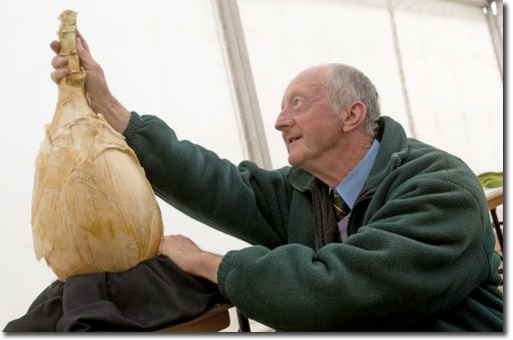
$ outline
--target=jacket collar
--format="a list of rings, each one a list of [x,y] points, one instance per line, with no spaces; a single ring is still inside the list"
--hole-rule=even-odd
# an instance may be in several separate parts
[[[289,181],[292,186],[299,191],[304,192],[310,189],[317,182],[322,182],[309,173],[302,169],[294,167],[292,167],[289,173]]]
[[[384,181],[385,177],[392,171],[401,165],[403,158],[407,155],[408,147],[406,134],[401,125],[391,118],[383,115],[378,121],[379,127],[379,132],[378,139],[381,143],[379,151],[366,183],[369,191],[373,192],[377,186]]]

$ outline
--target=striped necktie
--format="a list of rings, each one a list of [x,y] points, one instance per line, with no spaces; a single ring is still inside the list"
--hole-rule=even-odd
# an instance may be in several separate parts
[[[338,222],[348,215],[351,209],[347,205],[342,198],[335,189],[333,189],[330,194],[330,196],[334,210],[336,219],[337,221]]]

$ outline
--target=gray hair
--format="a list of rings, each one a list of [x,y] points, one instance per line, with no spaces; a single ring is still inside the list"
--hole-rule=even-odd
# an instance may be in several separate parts
[[[327,71],[325,80],[323,84],[323,88],[331,104],[331,109],[335,115],[342,110],[348,105],[356,101],[360,101],[365,105],[367,114],[364,123],[364,127],[366,131],[370,136],[375,137],[378,126],[377,122],[380,116],[380,111],[379,96],[375,87],[367,76],[357,69],[348,65],[340,64],[326,64]]]

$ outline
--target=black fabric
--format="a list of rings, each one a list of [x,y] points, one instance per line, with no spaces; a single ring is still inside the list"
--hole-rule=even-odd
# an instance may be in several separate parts
[[[317,179],[315,183],[310,189],[312,197],[312,204],[314,208],[314,218],[315,220],[314,235],[315,252],[330,243],[341,242],[341,236],[339,231],[335,214],[331,199],[328,193],[328,187],[324,183]]]
[[[66,283],[56,280],[36,298],[25,315],[8,323],[3,332],[108,331],[148,331],[155,330],[189,320],[203,313],[215,303],[223,300],[215,283],[192,276],[182,271],[166,256],[158,256],[139,265],[125,272],[117,273],[105,273],[75,276],[67,279]]]

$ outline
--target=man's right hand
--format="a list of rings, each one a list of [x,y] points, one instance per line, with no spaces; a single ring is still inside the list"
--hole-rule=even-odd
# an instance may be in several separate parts
[[[112,95],[108,87],[103,69],[94,59],[91,54],[87,43],[80,33],[77,31],[76,48],[82,68],[86,73],[85,91],[91,108],[94,112],[102,114],[113,128],[121,133],[125,130],[128,125],[131,115],[129,111]],[[51,74],[51,79],[58,84],[61,79],[69,74],[69,72],[66,67],[67,62],[67,58],[59,55],[60,45],[58,41],[52,41],[50,45],[51,48],[57,55],[51,59],[51,64],[54,70]]]

